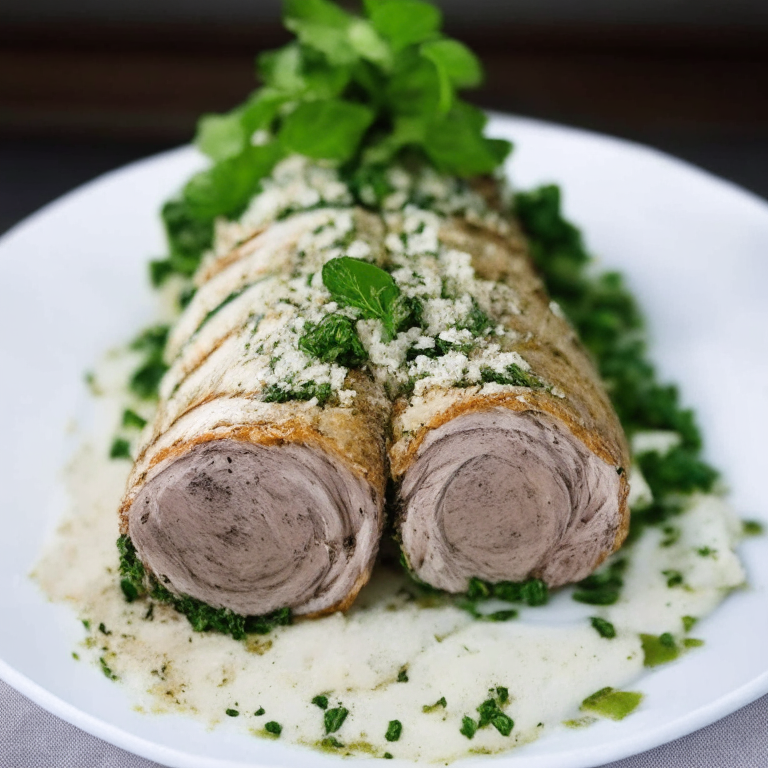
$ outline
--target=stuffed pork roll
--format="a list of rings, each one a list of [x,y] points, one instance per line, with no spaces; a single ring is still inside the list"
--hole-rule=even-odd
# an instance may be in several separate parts
[[[391,472],[399,487],[396,527],[407,565],[419,580],[452,593],[465,592],[472,577],[493,583],[540,578],[553,587],[583,579],[623,542],[628,530],[627,481],[628,452],[621,428],[591,361],[557,306],[549,300],[527,254],[525,241],[512,221],[502,221],[482,199],[466,212],[411,209],[389,216],[389,245],[404,287],[424,300],[424,331],[405,356],[408,390],[394,402]]]
[[[145,570],[174,596],[189,596],[210,606],[252,617],[289,607],[296,615],[318,614],[347,607],[370,576],[383,524],[383,504],[386,479],[385,430],[391,405],[379,385],[364,371],[354,369],[363,350],[324,350],[320,359],[301,350],[311,330],[331,326],[342,332],[355,328],[312,280],[326,260],[343,253],[364,253],[373,261],[382,256],[382,223],[378,218],[351,206],[309,210],[256,226],[242,221],[220,235],[218,243],[236,240],[237,246],[212,254],[198,273],[198,290],[170,334],[166,350],[169,369],[161,384],[159,406],[154,422],[149,425],[120,510],[121,534],[128,535]],[[305,166],[288,163],[281,171],[294,181]]]

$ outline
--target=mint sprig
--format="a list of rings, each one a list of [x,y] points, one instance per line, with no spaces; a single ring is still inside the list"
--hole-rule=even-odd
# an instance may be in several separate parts
[[[484,137],[485,115],[458,97],[460,89],[478,85],[484,76],[479,61],[466,46],[441,34],[442,14],[436,6],[422,0],[363,0],[363,15],[352,14],[331,0],[286,0],[283,22],[296,38],[285,47],[259,55],[257,69],[263,85],[229,113],[204,115],[199,122],[195,143],[213,162],[211,167],[193,176],[174,205],[179,214],[168,229],[171,257],[154,263],[152,275],[157,284],[175,271],[187,276],[194,272],[205,249],[210,247],[213,220],[219,217],[237,218],[260,189],[261,181],[283,157],[294,152],[319,161],[343,166],[346,177],[374,175],[403,155],[434,165],[442,172],[467,177],[491,173],[502,163],[512,147],[509,143]]]
[[[389,274],[373,264],[349,257],[338,257],[327,262],[322,269],[322,280],[334,301],[343,306],[353,307],[360,310],[363,318],[380,320],[384,326],[386,335],[390,340],[400,331],[419,323],[419,308],[415,302],[409,300],[401,294],[400,289]]]

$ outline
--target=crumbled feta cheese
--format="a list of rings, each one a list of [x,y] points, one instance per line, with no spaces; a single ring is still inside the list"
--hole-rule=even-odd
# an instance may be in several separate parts
[[[346,254],[348,257],[361,259],[365,259],[371,255],[371,248],[369,244],[362,240],[355,240],[347,247]]]
[[[331,387],[342,407],[350,407],[357,393],[343,388],[348,372],[344,366],[325,363],[301,351],[298,344],[308,325],[315,326],[331,313],[352,319],[375,378],[393,392],[412,384],[413,398],[457,386],[482,386],[483,392],[509,391],[510,385],[482,382],[488,371],[503,375],[512,364],[530,372],[530,365],[515,351],[502,351],[498,341],[503,338],[506,348],[519,336],[505,327],[505,319],[520,312],[518,298],[512,286],[477,278],[470,253],[441,245],[439,234],[447,216],[457,215],[499,232],[507,224],[466,182],[428,168],[413,172],[396,165],[386,174],[393,191],[384,202],[383,219],[390,274],[404,297],[421,300],[422,324],[387,340],[381,320],[361,319],[361,310],[333,302],[322,280],[323,264],[342,255],[367,260],[380,250],[355,230],[354,196],[335,168],[292,155],[277,165],[238,222],[217,222],[214,253],[219,256],[284,214],[318,208],[312,231],[303,231],[297,241],[294,271],[279,284],[279,303],[270,309],[268,321],[259,322],[244,352],[256,383],[290,392],[307,385]],[[463,329],[478,308],[492,319],[496,329]],[[374,206],[376,195],[371,187],[361,196]],[[558,314],[559,308],[553,303],[551,312]]]

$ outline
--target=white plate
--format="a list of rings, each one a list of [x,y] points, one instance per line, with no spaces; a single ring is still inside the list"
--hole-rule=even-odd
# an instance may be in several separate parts
[[[89,410],[82,375],[104,351],[154,319],[145,263],[165,250],[157,209],[203,161],[192,149],[184,148],[126,167],[69,194],[19,225],[0,241],[2,296],[0,303],[0,480],[3,526],[0,547],[0,676],[40,705],[94,735],[160,763],[188,768],[258,765],[304,768],[335,762],[336,758],[231,732],[211,731],[182,716],[151,717],[134,713],[128,692],[70,656],[83,631],[70,608],[48,603],[27,576],[65,504],[59,471],[71,447],[66,428],[72,417],[86,418]],[[605,137],[523,119],[495,117],[491,133],[512,139],[517,147],[510,167],[518,189],[556,180],[565,190],[566,214],[584,228],[590,249],[600,256],[602,265],[623,271],[650,319],[654,356],[665,378],[679,382],[686,402],[696,408],[706,436],[708,458],[723,471],[739,513],[768,520],[766,435],[768,431],[768,206],[755,196],[658,152]],[[730,597],[700,629],[707,646],[679,662],[649,673],[641,680],[647,704],[625,722],[601,722],[587,730],[555,732],[494,761],[511,766],[573,768],[597,765],[645,750],[700,728],[768,692],[768,560],[765,541],[756,540],[742,546],[752,588]]]

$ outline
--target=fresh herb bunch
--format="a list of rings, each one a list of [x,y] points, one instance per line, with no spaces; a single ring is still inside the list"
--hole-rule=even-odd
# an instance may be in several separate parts
[[[465,45],[441,34],[442,14],[436,6],[421,0],[364,0],[361,15],[352,14],[329,0],[285,0],[284,23],[297,39],[280,49],[262,54],[258,59],[258,75],[263,84],[244,103],[226,114],[206,115],[199,122],[195,143],[214,165],[190,178],[179,199],[167,202],[162,212],[170,247],[169,258],[151,263],[151,275],[156,285],[175,272],[189,277],[197,268],[201,255],[212,243],[214,218],[239,216],[279,160],[293,153],[340,166],[350,177],[372,185],[382,196],[388,192],[381,170],[406,152],[444,171],[464,178],[491,173],[503,162],[512,147],[508,142],[484,137],[485,114],[458,97],[458,90],[478,85],[483,77],[482,66]]]

